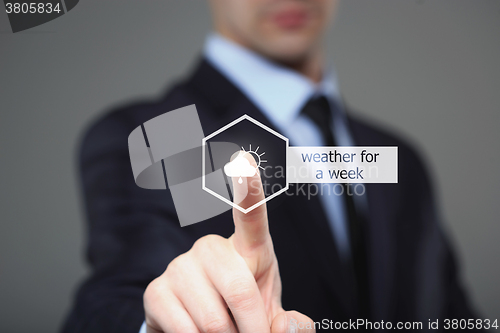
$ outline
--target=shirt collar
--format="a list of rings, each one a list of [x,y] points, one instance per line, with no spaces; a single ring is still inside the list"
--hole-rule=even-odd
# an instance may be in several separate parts
[[[316,84],[299,73],[275,63],[213,32],[206,39],[204,50],[205,58],[243,92],[273,123],[279,127],[285,127],[289,125],[297,118],[303,105],[313,96],[321,94],[336,101],[340,101],[340,96],[337,79],[335,73],[332,69],[326,71],[322,82]]]

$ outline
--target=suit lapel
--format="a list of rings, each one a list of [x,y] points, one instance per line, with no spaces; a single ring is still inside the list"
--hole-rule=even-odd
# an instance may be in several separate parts
[[[394,274],[396,249],[393,229],[388,225],[394,221],[390,207],[387,204],[387,199],[392,196],[387,189],[394,184],[367,184],[366,189],[369,211],[368,220],[369,256],[369,267],[372,316],[374,320],[387,320],[390,316],[394,298]]]
[[[367,227],[368,254],[367,256],[368,264],[370,296],[371,307],[370,308],[372,320],[388,320],[394,312],[395,288],[396,246],[395,231],[393,224],[396,220],[394,207],[397,205],[397,197],[394,190],[397,184],[365,184],[367,205],[366,217]],[[374,138],[366,135],[367,131],[364,130],[348,116],[348,125],[356,146],[370,146],[385,145]]]

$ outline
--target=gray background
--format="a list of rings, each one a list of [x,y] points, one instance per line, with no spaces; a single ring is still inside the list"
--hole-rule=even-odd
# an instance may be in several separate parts
[[[76,286],[86,274],[83,251],[85,229],[75,169],[75,147],[85,125],[105,109],[140,97],[152,98],[164,91],[167,84],[187,71],[197,55],[211,23],[205,1],[109,1],[85,0],[69,13],[56,20],[22,33],[11,34],[3,9],[0,14],[0,296],[0,332],[56,332],[69,306]],[[328,39],[330,58],[337,67],[343,92],[349,104],[368,116],[401,132],[420,146],[435,177],[435,182],[446,224],[461,258],[464,277],[474,302],[486,318],[500,318],[499,223],[500,101],[500,1],[492,0],[403,1],[397,0],[357,1],[349,0],[342,3],[336,23]]]

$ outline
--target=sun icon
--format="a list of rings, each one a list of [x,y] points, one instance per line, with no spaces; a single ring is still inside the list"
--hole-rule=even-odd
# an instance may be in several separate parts
[[[252,146],[253,145],[249,144],[249,148],[247,151],[242,145],[242,150],[247,153],[252,154],[257,164],[257,172],[259,168],[263,170],[265,169],[260,165],[263,163],[267,162],[267,160],[262,159],[262,156],[265,155],[265,151],[260,154],[259,155],[258,151],[260,147],[259,146],[254,150],[252,150]]]

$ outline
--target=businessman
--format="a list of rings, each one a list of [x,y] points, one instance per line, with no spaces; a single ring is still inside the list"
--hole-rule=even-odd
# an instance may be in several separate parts
[[[360,319],[374,323],[421,323],[423,327],[405,326],[408,330],[427,330],[429,320],[476,319],[463,290],[451,246],[443,233],[434,202],[431,183],[422,160],[406,141],[353,115],[341,99],[334,70],[323,56],[323,36],[335,13],[338,2],[330,0],[210,0],[215,31],[207,37],[202,56],[192,73],[157,101],[137,103],[111,112],[92,125],[84,138],[80,154],[80,171],[89,227],[87,257],[93,272],[79,289],[73,309],[64,326],[64,332],[224,332],[261,333],[310,332],[347,327],[343,324]],[[292,145],[317,146],[324,145],[397,146],[399,153],[399,184],[367,184],[363,196],[336,195],[332,192],[310,197],[299,191],[277,198],[246,215],[236,210],[184,228],[180,228],[170,192],[140,189],[134,182],[128,154],[127,137],[137,126],[159,115],[192,104],[196,105],[204,132],[209,134],[242,115],[247,114],[289,138]],[[259,185],[250,190],[247,205],[261,200],[261,179],[258,174],[251,179]],[[361,331],[371,331],[373,326],[356,327]]]

